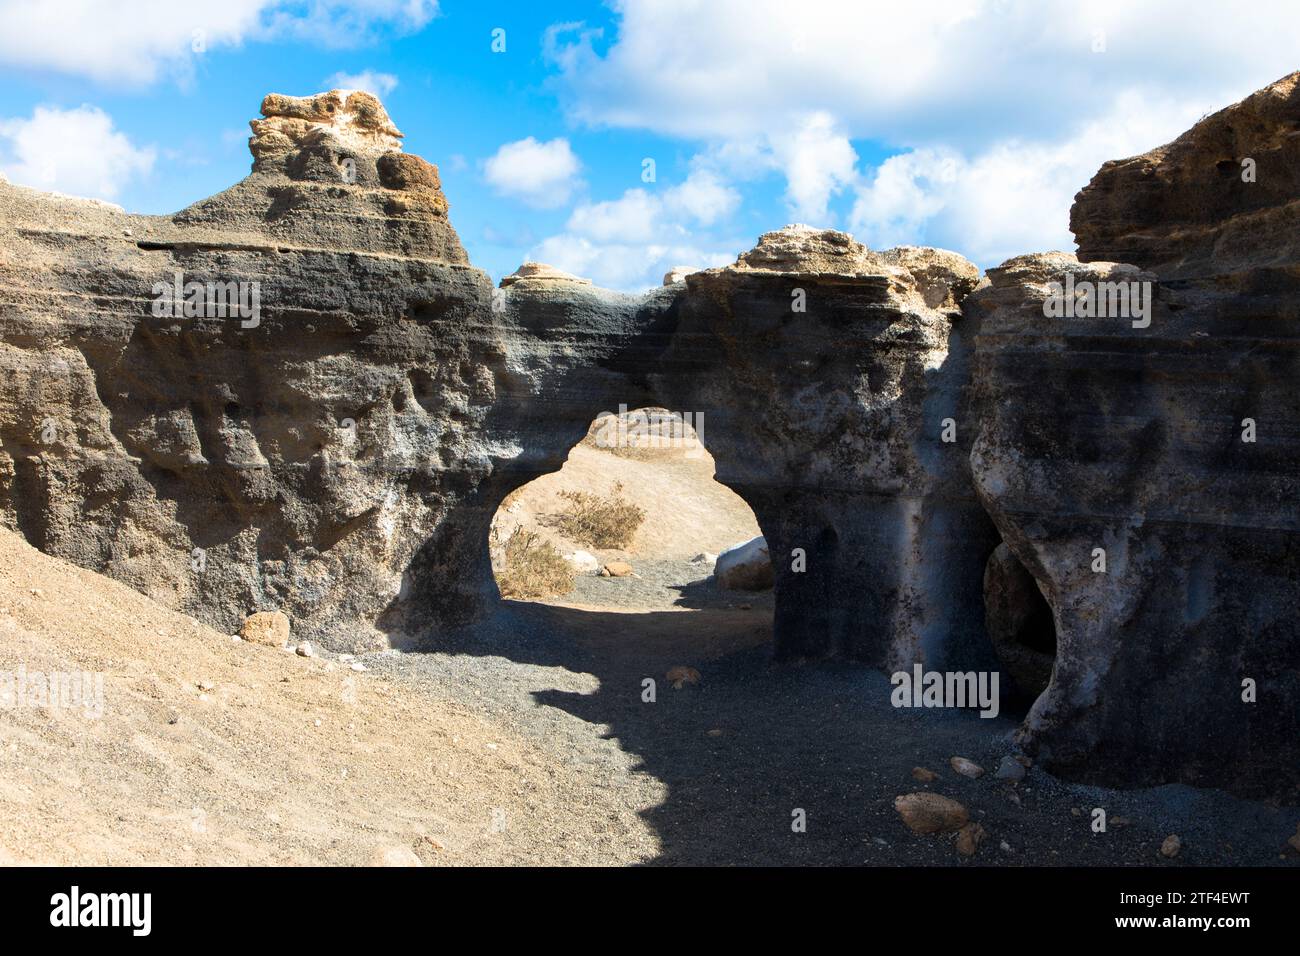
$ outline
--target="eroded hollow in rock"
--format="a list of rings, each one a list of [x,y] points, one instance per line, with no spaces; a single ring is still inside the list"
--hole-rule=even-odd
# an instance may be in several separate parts
[[[747,587],[727,589],[714,573],[718,554],[761,538],[762,532],[752,509],[739,495],[714,479],[714,462],[691,415],[657,407],[600,414],[558,471],[541,476],[509,493],[494,515],[488,540],[493,572],[503,599],[634,612],[717,609],[747,610],[770,621],[772,572],[742,576]],[[744,551],[745,560],[768,559],[759,546]]]
[[[1019,706],[1028,706],[1045,690],[1050,682],[1056,655],[1056,633],[1054,616],[1035,579],[1003,542],[991,554],[986,566],[984,582],[986,627],[993,647],[1011,684],[1007,689],[1010,700]]]

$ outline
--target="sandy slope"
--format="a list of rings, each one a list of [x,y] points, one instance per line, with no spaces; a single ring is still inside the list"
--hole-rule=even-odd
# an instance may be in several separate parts
[[[540,477],[513,494],[497,516],[498,534],[503,540],[517,525],[539,532],[565,554],[577,549],[589,550],[603,559],[624,558],[635,564],[638,559],[686,560],[702,552],[715,553],[762,534],[752,511],[740,496],[714,479],[714,461],[702,448],[693,456],[679,449],[667,449],[635,458],[623,457],[585,441],[574,448],[560,470]],[[627,550],[595,550],[565,538],[549,519],[566,507],[558,492],[569,490],[608,495],[615,483],[622,483],[623,495],[644,509],[647,515]]]
[[[82,864],[369,863],[383,849],[408,848],[425,863],[624,862],[653,857],[657,843],[633,807],[601,805],[601,787],[583,786],[581,767],[561,767],[537,746],[471,709],[373,672],[355,672],[343,663],[237,642],[105,578],[43,555],[10,532],[0,531],[0,680],[7,674],[86,671],[103,673],[102,716],[95,720],[83,709],[0,706],[0,862]]]

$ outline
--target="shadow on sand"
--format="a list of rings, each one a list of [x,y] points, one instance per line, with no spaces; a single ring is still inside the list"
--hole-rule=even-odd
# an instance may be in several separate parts
[[[889,678],[870,668],[841,663],[776,664],[771,657],[771,600],[758,595],[751,610],[720,608],[709,584],[687,585],[679,606],[706,609],[632,613],[506,601],[489,624],[467,628],[438,643],[439,653],[504,656],[518,662],[593,674],[600,683],[594,694],[549,690],[531,694],[537,705],[560,709],[592,725],[606,725],[622,749],[639,757],[640,770],[665,784],[667,799],[643,813],[662,844],[656,864],[845,864],[956,863],[960,860],[942,838],[919,841],[904,831],[892,803],[897,794],[919,789],[909,774],[919,764],[941,771],[945,779],[931,788],[961,798],[971,783],[947,771],[948,757],[959,752],[980,760],[992,759],[1016,724],[1011,716],[982,721],[972,713],[899,711],[891,707]],[[701,681],[675,689],[664,675],[678,664],[698,669]],[[646,677],[655,680],[655,702],[643,701]],[[1021,814],[1003,795],[991,800]],[[799,815],[808,821],[802,833],[793,826]]]

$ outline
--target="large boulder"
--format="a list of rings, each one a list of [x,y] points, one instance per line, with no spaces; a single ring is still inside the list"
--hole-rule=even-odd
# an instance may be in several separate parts
[[[716,559],[714,573],[718,585],[724,589],[756,591],[770,589],[773,585],[774,579],[771,560],[765,539],[760,536],[725,550]]]

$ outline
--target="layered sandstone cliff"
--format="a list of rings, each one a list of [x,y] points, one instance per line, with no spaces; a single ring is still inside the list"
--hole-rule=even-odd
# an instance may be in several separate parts
[[[7,226],[0,261],[0,515],[41,549],[123,580],[161,601],[231,631],[253,609],[284,608],[304,635],[370,645],[386,640],[385,610],[398,598],[410,560],[448,511],[449,483],[490,468],[474,437],[494,396],[496,369],[482,343],[492,341],[488,279],[470,266],[447,216],[435,166],[396,151],[395,129],[373,96],[334,93],[303,100],[269,96],[252,142],[256,168],[242,183],[169,217],[132,216],[107,206],[0,184],[0,216]],[[171,290],[197,282],[188,315]],[[246,311],[216,308],[225,294]]]
[[[1070,224],[1078,242],[1080,260],[1106,260],[1136,264],[1169,279],[1236,272],[1256,273],[1274,267],[1285,270],[1300,260],[1300,73],[1295,73],[1204,119],[1173,142],[1135,157],[1107,162],[1075,199]]]

